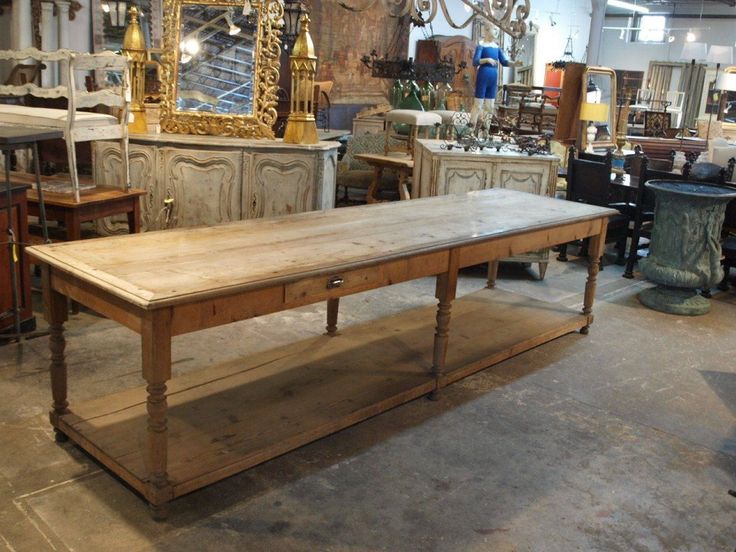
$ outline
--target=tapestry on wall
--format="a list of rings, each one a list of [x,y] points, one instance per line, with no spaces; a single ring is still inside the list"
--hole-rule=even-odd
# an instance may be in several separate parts
[[[399,57],[406,58],[408,50],[409,23],[407,18],[391,18],[381,4],[358,13],[339,8],[333,0],[311,0],[310,5],[310,16],[312,20],[313,38],[318,57],[318,81],[335,81],[330,97],[332,103],[353,104],[385,103],[391,83],[386,79],[373,78],[369,69],[361,61],[361,57],[375,49],[381,57],[387,54],[390,58]],[[382,30],[377,34],[376,29]]]

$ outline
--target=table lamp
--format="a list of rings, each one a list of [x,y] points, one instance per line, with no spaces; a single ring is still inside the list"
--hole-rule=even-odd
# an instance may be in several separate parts
[[[588,121],[589,125],[586,130],[586,153],[594,153],[592,145],[595,139],[597,132],[597,127],[593,124],[596,122],[608,122],[610,116],[608,104],[600,103],[583,103],[581,107],[579,119],[582,121]]]

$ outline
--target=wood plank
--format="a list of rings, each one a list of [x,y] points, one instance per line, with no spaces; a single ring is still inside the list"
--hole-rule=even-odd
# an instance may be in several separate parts
[[[496,188],[462,195],[437,197],[387,204],[372,205],[225,224],[212,227],[175,230],[33,247],[28,250],[31,256],[94,284],[123,299],[146,309],[158,308],[248,290],[361,267],[511,236],[520,236],[564,225],[607,217],[616,211]]]
[[[168,398],[169,476],[176,497],[279,455],[431,391],[435,384],[430,374],[435,306],[428,306],[373,322],[342,329],[340,337],[318,337],[170,381]],[[444,383],[453,381],[588,323],[588,317],[562,307],[497,290],[484,290],[455,300]],[[73,439],[143,493],[147,493],[145,460],[146,424],[146,389],[137,389],[78,405],[60,423]]]

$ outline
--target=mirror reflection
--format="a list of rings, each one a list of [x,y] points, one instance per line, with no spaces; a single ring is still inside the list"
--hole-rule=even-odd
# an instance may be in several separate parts
[[[258,15],[254,9],[245,17],[242,11],[231,6],[219,6],[187,4],[181,6],[181,21],[178,63],[178,77],[176,85],[176,111],[203,112],[231,115],[251,115],[253,111],[253,83]]]
[[[613,106],[615,106],[615,100],[613,96],[614,85],[612,75],[605,73],[599,73],[588,71],[587,76],[585,103],[604,104],[609,106],[609,113],[607,121],[597,121],[591,123],[597,128],[594,142],[612,142],[614,130],[612,124],[613,120]]]

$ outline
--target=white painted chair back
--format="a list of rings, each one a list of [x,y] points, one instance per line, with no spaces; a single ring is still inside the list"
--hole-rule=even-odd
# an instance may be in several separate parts
[[[120,140],[122,157],[121,172],[121,180],[126,190],[131,188],[128,158],[128,116],[130,100],[130,71],[128,58],[111,52],[104,52],[95,54],[74,52],[70,50],[61,50],[46,52],[31,48],[22,50],[0,50],[0,60],[9,60],[22,61],[30,58],[42,62],[60,62],[62,66],[63,84],[55,87],[41,87],[33,83],[0,86],[0,95],[13,96],[31,95],[41,98],[64,98],[68,100],[64,129],[64,138],[66,142],[72,188],[76,201],[80,201],[79,190],[79,183],[74,143],[95,140]],[[99,71],[118,71],[122,73],[122,81],[121,86],[89,92],[77,88],[77,72],[94,72]],[[92,120],[88,117],[80,117],[77,110],[96,107],[100,105],[119,109],[117,124],[99,124],[99,120]],[[29,123],[24,126],[33,126],[32,108],[29,108]],[[0,111],[0,125],[4,121]]]

